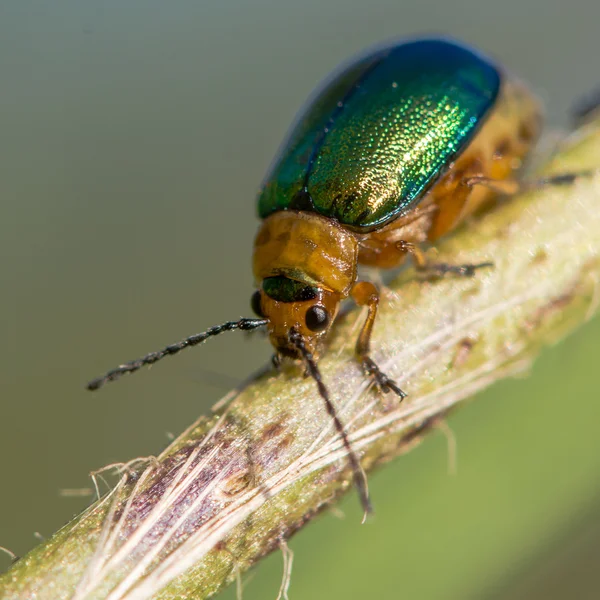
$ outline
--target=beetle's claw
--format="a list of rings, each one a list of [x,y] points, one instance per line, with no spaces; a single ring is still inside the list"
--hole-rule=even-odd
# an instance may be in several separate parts
[[[402,400],[407,396],[407,393],[402,390],[396,383],[394,380],[387,379],[387,380],[382,386],[382,390],[383,388],[385,393],[392,391]]]
[[[463,277],[470,277],[474,276],[476,270],[483,268],[493,267],[494,263],[489,261],[475,264],[469,264],[455,265],[444,263],[427,264],[421,271],[427,276],[434,277],[441,277],[447,274],[452,274]]]
[[[282,360],[281,356],[277,353],[274,353],[271,358],[271,362],[273,367],[276,371],[280,371],[281,369],[282,364]]]
[[[378,387],[386,394],[392,391],[400,398],[400,401],[404,399],[407,395],[397,384],[396,382],[383,373],[374,361],[369,357],[364,357],[362,360],[363,368],[367,374],[373,377]]]

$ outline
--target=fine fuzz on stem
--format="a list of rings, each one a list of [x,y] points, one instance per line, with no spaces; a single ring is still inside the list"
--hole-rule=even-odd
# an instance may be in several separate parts
[[[213,418],[202,417],[156,458],[123,466],[117,486],[68,525],[16,563],[0,580],[0,597],[87,600],[209,598],[268,553],[277,548],[321,510],[353,487],[347,447],[329,417],[312,379],[302,377],[302,368],[290,367],[279,374],[272,372],[257,378]],[[600,264],[600,120],[579,129],[538,176],[589,172],[558,186],[544,186],[504,202],[439,245],[439,259],[452,264],[492,261],[495,268],[478,271],[471,279],[445,277],[425,282],[409,268],[383,294],[373,340],[373,359],[410,394],[401,404],[384,399],[364,376],[353,357],[355,310],[339,321],[319,368],[364,471],[399,453],[458,404],[491,383],[526,368],[543,345],[559,340],[597,311]]]

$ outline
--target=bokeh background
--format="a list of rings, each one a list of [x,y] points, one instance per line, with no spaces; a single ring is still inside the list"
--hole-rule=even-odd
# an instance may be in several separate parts
[[[571,102],[600,83],[600,3],[593,0],[429,0],[301,0],[194,0],[170,2],[155,0],[3,0],[0,4],[0,544],[21,555],[80,511],[89,500],[61,497],[60,489],[90,486],[87,473],[106,464],[155,453],[231,387],[266,362],[271,352],[266,341],[230,335],[92,395],[82,389],[86,380],[117,364],[208,326],[249,313],[251,246],[256,227],[254,192],[292,118],[316,83],[340,62],[369,45],[389,38],[421,32],[445,32],[479,46],[528,80],[547,103],[549,124],[564,127]],[[354,494],[341,504],[346,518],[328,513],[290,542],[296,555],[290,593],[293,600],[316,598],[514,599],[598,598],[600,581],[600,383],[597,367],[600,321],[596,319],[561,345],[545,351],[528,379],[500,382],[448,420],[458,444],[458,474],[449,475],[447,441],[443,433],[433,433],[421,447],[370,477],[377,513],[374,522],[362,527]],[[274,554],[246,578],[245,598],[275,598],[281,575],[281,556]],[[11,561],[0,553],[0,571]]]

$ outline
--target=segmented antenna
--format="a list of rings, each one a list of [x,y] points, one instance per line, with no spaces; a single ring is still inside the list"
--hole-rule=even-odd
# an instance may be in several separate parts
[[[106,374],[91,381],[85,386],[89,390],[96,390],[103,386],[104,384],[117,379],[123,375],[135,372],[144,366],[153,364],[165,357],[176,354],[186,348],[198,345],[209,338],[220,334],[227,331],[239,330],[250,331],[264,326],[269,322],[265,319],[243,318],[237,321],[232,321],[209,328],[207,331],[190,336],[180,341],[170,345],[161,350],[150,353],[143,357],[120,365],[114,369],[110,370]]]
[[[326,409],[333,421],[337,432],[341,438],[347,452],[347,456],[353,472],[354,483],[358,492],[361,504],[365,513],[365,517],[373,512],[369,496],[366,476],[360,464],[358,457],[353,449],[343,424],[337,414],[335,407],[331,401],[328,391],[323,381],[320,371],[314,358],[306,347],[302,335],[293,329],[289,332],[289,339],[298,350],[305,364],[308,374],[313,378],[317,385],[319,393],[324,401]]]

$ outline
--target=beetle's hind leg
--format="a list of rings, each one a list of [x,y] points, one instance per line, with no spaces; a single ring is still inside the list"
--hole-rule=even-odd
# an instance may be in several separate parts
[[[356,355],[366,373],[372,377],[383,392],[386,393],[392,391],[402,399],[408,395],[398,386],[396,382],[383,373],[378,366],[369,355],[370,351],[370,341],[374,322],[376,317],[380,296],[376,286],[369,282],[362,281],[356,283],[353,287],[351,293],[354,300],[359,306],[368,306],[368,313],[359,335],[355,349]]]
[[[573,183],[579,178],[592,176],[595,172],[588,170],[587,171],[559,173],[543,177],[521,181],[514,179],[495,180],[484,176],[475,176],[464,179],[463,184],[472,187],[479,185],[483,186],[491,190],[500,196],[511,196],[520,192],[534,191],[549,186],[555,186],[568,185]]]
[[[428,261],[425,252],[418,246],[409,242],[400,241],[397,246],[403,251],[410,254],[413,258],[415,268],[420,272],[427,276],[440,277],[448,273],[465,277],[472,277],[477,269],[489,267],[493,267],[493,263],[488,261],[479,263],[469,263],[456,265],[445,263],[437,263]]]
[[[572,119],[575,125],[580,125],[588,121],[591,121],[596,115],[596,113],[600,113],[600,85],[590,93],[579,99],[572,108],[571,113]]]

